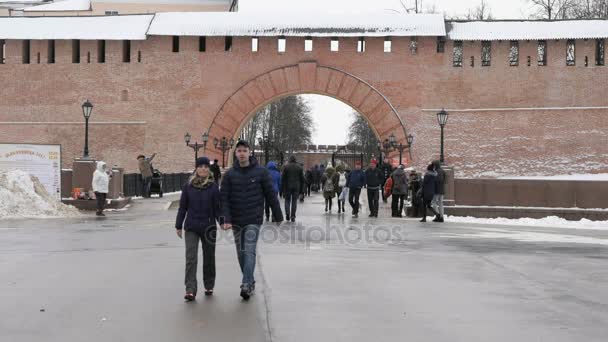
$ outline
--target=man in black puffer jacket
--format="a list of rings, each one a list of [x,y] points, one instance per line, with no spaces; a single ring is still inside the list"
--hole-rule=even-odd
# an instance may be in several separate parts
[[[285,199],[285,214],[287,221],[295,222],[297,207],[298,194],[303,193],[305,180],[303,170],[297,162],[296,157],[292,155],[289,159],[289,163],[284,168],[281,177],[281,183],[283,196]]]
[[[235,149],[236,159],[232,168],[224,175],[221,187],[221,196],[223,219],[222,229],[233,229],[238,260],[243,276],[241,288],[241,297],[247,301],[255,288],[254,272],[256,260],[256,247],[263,218],[265,201],[270,204],[274,220],[277,224],[284,221],[279,202],[273,188],[273,181],[268,169],[258,165],[257,160],[250,155],[250,147],[246,141],[238,141]]]

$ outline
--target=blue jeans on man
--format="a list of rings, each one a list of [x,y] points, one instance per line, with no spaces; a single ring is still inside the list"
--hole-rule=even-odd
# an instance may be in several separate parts
[[[254,275],[256,260],[256,249],[260,231],[260,225],[251,224],[243,227],[234,226],[233,231],[238,260],[243,276],[242,283],[251,285],[255,283]]]

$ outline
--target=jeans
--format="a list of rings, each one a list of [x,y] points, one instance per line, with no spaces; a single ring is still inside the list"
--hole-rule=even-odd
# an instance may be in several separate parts
[[[151,197],[150,190],[151,192],[151,183],[152,177],[143,177],[142,175],[142,185],[143,183],[142,190],[143,192],[142,197],[147,198]]]
[[[293,219],[296,217],[297,203],[299,195],[299,190],[289,189],[284,193],[285,201],[285,214],[287,217],[287,219]]]
[[[361,188],[350,188],[349,191],[349,203],[351,206],[353,210],[353,214],[358,214],[360,205],[359,202],[359,198],[361,190]]]
[[[443,216],[444,216],[444,210],[443,199],[444,195],[439,194],[435,194],[433,198],[433,206],[436,212],[438,212],[438,215]]]
[[[432,199],[430,200],[425,199],[423,200],[422,209],[422,218],[425,219],[426,219],[427,211],[429,208],[434,215],[439,215],[439,214],[431,205],[433,200]]]
[[[255,282],[254,275],[256,260],[256,248],[260,230],[260,226],[252,224],[241,227],[233,226],[233,231],[238,260],[242,273],[242,283],[250,285]]]
[[[268,218],[270,218],[270,210],[271,212],[270,202],[269,202],[265,200],[264,206],[265,212],[265,216]],[[275,196],[278,196],[278,194],[275,194]]]
[[[403,211],[404,204],[405,198],[406,200],[406,195],[397,195],[393,194],[392,197],[391,207],[392,215],[395,216],[401,216]]]
[[[379,189],[368,189],[367,192],[370,214],[374,215],[378,215],[379,205]]]
[[[185,283],[186,291],[196,293],[197,291],[197,275],[198,253],[199,239],[202,243],[203,261],[203,281],[205,289],[214,289],[216,275],[215,260],[215,253],[217,229],[212,229],[208,229],[203,233],[199,233],[191,231],[185,231],[186,259],[185,272]]]

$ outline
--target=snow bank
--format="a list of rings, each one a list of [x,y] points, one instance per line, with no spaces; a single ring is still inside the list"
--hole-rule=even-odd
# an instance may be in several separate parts
[[[50,196],[38,178],[20,170],[13,170],[9,171],[0,171],[0,219],[15,218],[37,218],[60,217],[73,217],[81,215],[75,207],[65,205]]]
[[[579,221],[569,221],[555,216],[551,216],[540,219],[526,218],[515,219],[499,218],[491,218],[493,219],[468,217],[446,216],[446,222],[469,223],[479,224],[500,225],[522,226],[535,227],[533,226],[560,228],[583,229],[608,230],[608,221],[592,221],[587,219],[583,219]]]
[[[500,179],[510,179],[533,180],[564,180],[575,181],[573,180],[582,181],[608,181],[608,173],[601,173],[599,174],[576,174],[566,175],[544,176],[508,176],[500,177]]]

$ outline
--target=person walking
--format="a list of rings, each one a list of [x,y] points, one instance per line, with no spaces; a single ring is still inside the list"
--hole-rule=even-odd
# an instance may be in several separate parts
[[[311,188],[313,184],[313,171],[312,167],[305,172],[306,192],[306,196],[310,197],[311,193]]]
[[[214,159],[213,164],[211,164],[210,169],[211,173],[212,171],[213,178],[216,183],[216,184],[220,185],[221,181],[221,170],[219,164],[218,159]]]
[[[393,168],[388,158],[384,158],[383,162],[382,163],[378,168],[379,168],[382,174],[382,186],[386,185],[386,181],[388,180],[391,175],[392,171],[393,173]],[[384,192],[382,192],[382,199],[384,203],[387,203],[388,199],[388,195],[386,197]]]
[[[341,196],[342,192],[346,186],[347,179],[343,164],[339,164],[336,168],[338,179],[336,193],[338,197],[338,213],[344,213],[345,211],[345,198]]]
[[[392,217],[402,217],[403,209],[405,200],[407,200],[408,186],[408,180],[404,165],[402,164],[391,174],[390,178],[392,179],[392,198],[391,205]]]
[[[336,195],[336,191],[338,186],[339,177],[334,168],[329,165],[325,170],[325,172],[321,180],[323,188],[323,196],[325,200],[325,212],[331,212],[333,204],[333,199]]]
[[[269,170],[272,180],[273,189],[275,193],[275,196],[279,196],[281,189],[281,174],[275,162],[273,161],[269,161],[266,167]],[[266,222],[270,221],[270,203],[267,201],[265,201],[265,212]]]
[[[268,201],[271,208],[274,222],[278,224],[283,221],[283,216],[279,202],[274,193],[271,176],[268,170],[260,166],[254,156],[250,156],[250,146],[245,140],[239,140],[235,147],[235,162],[232,168],[225,173],[220,189],[222,209],[221,225],[224,230],[233,229],[237,255],[242,274],[242,281],[240,289],[240,295],[244,300],[248,300],[255,290],[255,284],[254,273],[256,261],[256,248],[264,213],[262,208],[264,201]]]
[[[103,212],[106,203],[107,195],[109,191],[109,181],[112,175],[108,173],[106,163],[102,161],[98,161],[96,164],[96,169],[93,174],[92,183],[92,190],[94,191],[97,203],[97,207],[96,216],[106,216]]]
[[[352,214],[353,218],[358,218],[358,214],[360,207],[359,199],[361,190],[365,185],[365,175],[361,168],[361,162],[356,160],[355,165],[355,169],[348,174],[347,179],[346,187],[348,187],[349,191],[348,197],[349,203],[352,209]]]
[[[426,172],[423,178],[421,191],[422,199],[422,218],[419,222],[426,222],[426,212],[427,208],[431,210],[435,215],[439,215],[432,206],[432,202],[435,195],[437,183],[437,174],[434,169],[434,164],[429,164]]]
[[[322,175],[320,172],[319,166],[318,165],[314,165],[313,174],[313,186],[312,191],[316,192],[315,193],[319,192],[320,188],[320,180]]]
[[[417,195],[419,190],[421,187],[421,180],[419,174],[415,170],[411,170],[408,180],[408,188],[411,195],[411,217],[421,217],[422,197]]]
[[[147,198],[151,198],[150,191],[152,178],[153,174],[152,161],[157,153],[154,153],[148,158],[145,157],[145,155],[140,155],[137,157],[138,163],[138,167],[141,175],[142,183],[142,193],[143,191],[142,197]]]
[[[304,191],[304,187],[305,181],[303,171],[299,164],[296,162],[296,156],[290,156],[288,164],[284,167],[283,172],[281,177],[282,181],[282,191],[285,202],[285,213],[287,221],[295,222],[296,217],[297,205],[300,193]]]
[[[444,206],[443,202],[445,191],[445,185],[446,177],[445,172],[440,161],[437,160],[432,163],[437,174],[435,193],[433,200],[433,206],[438,214],[433,220],[433,222],[444,222]]]
[[[381,170],[377,168],[377,160],[371,160],[369,168],[365,172],[365,176],[366,182],[368,203],[370,212],[369,217],[378,217],[379,205],[379,193],[383,184],[383,176]]]
[[[215,257],[217,226],[218,220],[221,214],[220,209],[220,194],[218,184],[214,181],[214,177],[211,171],[209,158],[201,157],[196,160],[196,169],[182,189],[175,225],[177,236],[185,239],[185,284],[186,292],[183,298],[187,301],[195,300],[198,288],[197,283],[198,248],[200,242],[202,246],[203,262],[203,280],[205,291],[205,295],[209,296],[213,294],[216,276]],[[183,231],[185,229],[185,237]]]

